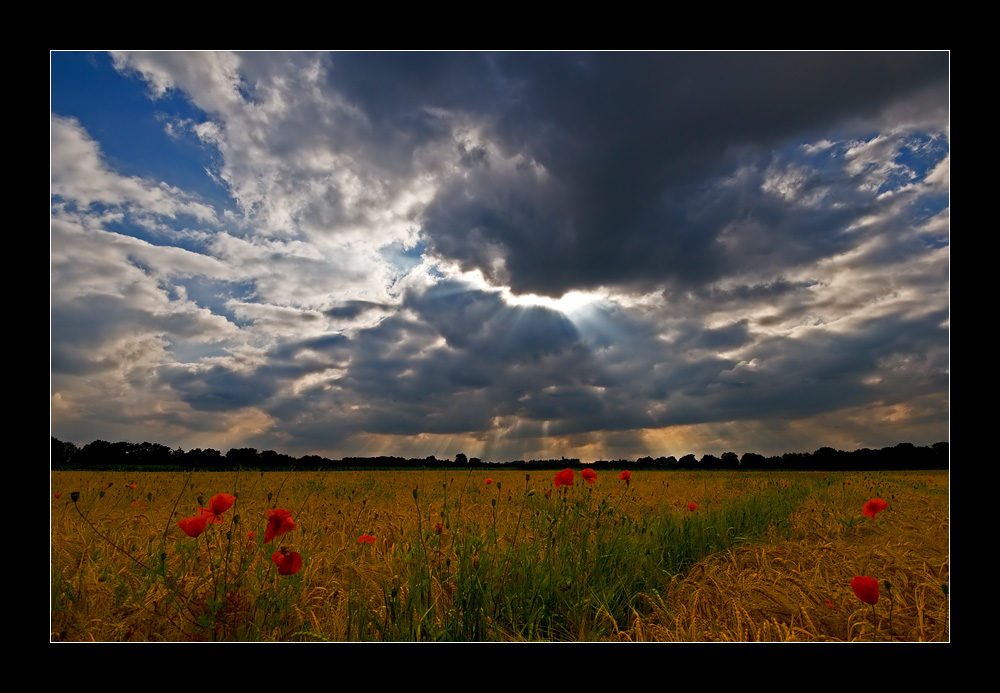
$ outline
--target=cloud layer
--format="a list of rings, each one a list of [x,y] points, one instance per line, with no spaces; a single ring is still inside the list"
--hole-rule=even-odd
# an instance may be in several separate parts
[[[934,443],[948,438],[949,166],[948,53],[418,53],[119,53],[91,58],[93,71],[126,77],[165,136],[208,154],[202,189],[183,189],[158,179],[138,148],[127,161],[105,155],[116,136],[66,98],[51,115],[52,433],[63,440],[149,440],[187,448],[249,446],[295,454],[476,456],[497,460],[566,455],[585,458],[785,451]],[[82,55],[54,55],[53,76]]]

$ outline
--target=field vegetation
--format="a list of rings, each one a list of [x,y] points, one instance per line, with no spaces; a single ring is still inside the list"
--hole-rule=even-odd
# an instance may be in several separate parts
[[[605,469],[585,480],[577,471],[561,479],[552,471],[426,470],[307,472],[56,472],[52,474],[51,540],[51,638],[58,641],[948,641],[949,501],[947,472],[739,472],[635,471],[629,479]],[[878,596],[851,588],[855,576],[872,577]],[[883,498],[886,507],[864,514],[867,502]]]

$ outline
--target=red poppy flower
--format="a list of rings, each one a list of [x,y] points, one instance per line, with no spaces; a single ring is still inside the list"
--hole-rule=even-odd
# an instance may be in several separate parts
[[[215,515],[219,515],[230,509],[236,501],[236,497],[232,495],[224,493],[219,493],[211,498],[209,504],[211,510]]]
[[[206,530],[207,524],[207,516],[202,514],[191,517],[182,519],[178,522],[178,526],[190,537],[196,537]]]
[[[200,511],[208,516],[207,522],[217,524],[225,521],[221,516],[223,513],[232,507],[236,500],[235,496],[228,494],[220,493],[212,497],[209,502],[209,508],[202,508]]]
[[[877,514],[878,513],[888,508],[888,503],[884,500],[880,498],[875,498],[868,501],[864,506],[863,511],[863,515],[874,519]]]
[[[484,482],[488,485],[493,483],[493,480],[490,478],[486,478]]]
[[[589,468],[585,468],[581,473],[581,477],[589,484],[593,484],[597,477],[597,473],[593,470]]]
[[[620,481],[626,481],[626,482],[630,481],[631,475],[630,471],[624,470],[619,473],[618,477]]]
[[[360,543],[368,543],[375,544],[375,537],[371,535],[365,534],[361,536],[356,540]]]
[[[55,493],[54,496],[55,499],[59,499],[61,496],[61,494],[59,493]]]
[[[689,502],[687,508],[691,511],[695,511],[697,507],[696,503],[693,502]]]
[[[435,533],[440,534],[442,533],[443,529],[442,524],[440,523],[436,523],[434,527],[434,529]]]
[[[834,608],[834,604],[833,603],[830,599],[826,599],[825,602],[828,607],[833,608]]]
[[[134,490],[136,489],[136,485],[134,484],[132,484],[128,487],[132,490]]]
[[[265,544],[270,543],[273,539],[294,529],[296,525],[294,521],[290,518],[290,511],[283,509],[272,509],[268,511],[268,523],[266,529],[264,540]]]
[[[879,601],[879,585],[876,579],[866,576],[855,576],[850,585],[856,596],[863,602],[873,605]]]
[[[278,567],[279,574],[284,575],[294,575],[302,568],[302,559],[299,553],[288,550],[286,547],[280,547],[279,550],[272,554],[272,560]]]
[[[565,485],[573,485],[574,481],[574,471],[568,468],[558,472],[555,476],[554,481],[556,488]]]

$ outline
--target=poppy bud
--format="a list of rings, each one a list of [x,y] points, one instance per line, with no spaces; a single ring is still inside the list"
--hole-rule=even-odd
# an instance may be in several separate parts
[[[74,503],[78,502],[80,494],[78,491],[73,491],[75,492],[71,492],[71,499]]]
[[[202,496],[198,496],[196,500],[199,506],[205,506],[206,504]]]
[[[412,495],[415,500],[418,498],[418,489],[416,488],[412,490]]]

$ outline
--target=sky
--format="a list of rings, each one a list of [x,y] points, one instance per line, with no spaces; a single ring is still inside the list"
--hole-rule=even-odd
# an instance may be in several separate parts
[[[759,454],[931,444],[949,439],[950,56],[948,52],[248,52],[51,52],[50,57],[50,435],[81,446],[95,440],[159,443],[181,449],[249,447],[297,456],[479,457],[490,461],[566,458],[590,460],[753,452]]]

